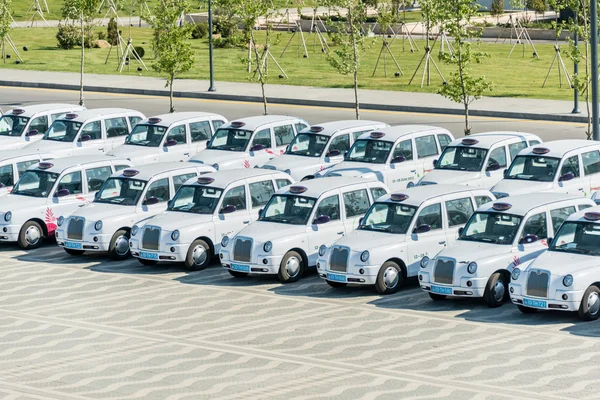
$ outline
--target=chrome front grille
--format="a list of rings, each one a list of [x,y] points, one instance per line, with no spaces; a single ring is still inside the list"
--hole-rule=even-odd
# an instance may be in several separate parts
[[[144,232],[142,238],[142,248],[144,249],[157,251],[159,250],[159,246],[161,229],[158,227],[151,226],[144,228]]]
[[[251,258],[252,240],[243,238],[237,238],[234,245],[233,252],[233,259],[236,261],[246,262],[250,262]]]
[[[548,292],[549,280],[550,276],[548,272],[540,270],[534,269],[529,272],[527,281],[526,294],[530,296],[542,298],[548,298]]]
[[[347,272],[347,266],[349,253],[348,249],[337,247],[333,247],[331,252],[330,261],[330,270],[338,272]]]
[[[83,234],[85,222],[85,218],[75,217],[70,217],[68,223],[66,235],[68,239],[79,240],[83,240]]]
[[[452,284],[453,280],[455,265],[455,261],[448,259],[438,259],[435,266],[433,277],[433,281],[437,283],[446,284]]]

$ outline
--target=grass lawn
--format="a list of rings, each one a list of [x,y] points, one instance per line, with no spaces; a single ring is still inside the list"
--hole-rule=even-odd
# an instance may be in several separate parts
[[[531,49],[525,48],[525,58],[519,45],[511,57],[507,58],[511,44],[481,43],[481,48],[492,56],[482,64],[474,66],[475,72],[484,75],[495,84],[491,96],[560,99],[572,99],[572,91],[563,84],[563,89],[558,88],[558,74],[555,68],[545,89],[541,87],[554,55],[553,44],[541,44],[536,46],[541,59],[533,59]],[[299,35],[282,58],[281,53],[292,33],[283,32],[279,41],[271,50],[291,79],[278,79],[279,74],[274,64],[270,64],[270,83],[324,87],[352,87],[352,77],[341,75],[332,68],[321,51],[314,35],[305,35],[309,51],[309,58],[297,57]],[[360,75],[360,88],[402,91],[436,92],[442,81],[432,67],[432,86],[420,88],[421,72],[410,87],[408,82],[423,54],[423,41],[417,40],[418,52],[410,53],[407,41],[405,52],[402,48],[402,38],[393,42],[391,48],[405,74],[398,78],[394,77],[395,67],[388,56],[387,61],[387,79],[383,75],[383,67],[381,63],[375,77],[371,76],[382,42],[379,38],[370,48],[362,60]],[[12,29],[11,36],[19,49],[27,45],[29,52],[21,52],[25,62],[19,65],[14,64],[14,56],[5,64],[0,63],[0,68],[18,68],[26,70],[65,71],[77,72],[79,68],[79,49],[66,51],[56,48],[55,28]],[[248,53],[241,49],[215,49],[215,72],[217,81],[247,81],[249,77],[242,60]],[[108,49],[89,49],[86,54],[86,73],[114,74],[117,66],[116,52],[113,50],[110,60],[105,64]],[[207,40],[201,39],[191,41],[196,53],[196,62],[193,70],[185,74],[182,78],[208,79],[208,61]],[[132,28],[134,43],[146,49],[145,61],[150,68],[152,54],[150,42],[151,30],[147,28]],[[137,64],[132,62],[131,71],[123,74],[137,75]],[[443,73],[447,75],[451,68],[438,62]],[[568,69],[572,71],[572,64],[565,54],[564,59]],[[437,44],[434,50],[436,63],[439,48]],[[158,76],[152,70],[143,75]],[[257,32],[259,37],[265,33]]]

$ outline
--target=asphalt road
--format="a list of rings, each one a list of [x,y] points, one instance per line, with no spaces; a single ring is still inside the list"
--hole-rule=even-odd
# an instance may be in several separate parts
[[[476,117],[471,117],[473,133],[497,130],[506,130],[536,133],[545,141],[570,138],[585,139],[586,124]],[[169,98],[161,97],[98,93],[85,93],[85,101],[87,108],[110,107],[125,107],[137,109],[148,116],[165,113],[169,110]],[[455,136],[462,136],[464,131],[464,118],[455,115],[426,114],[364,110],[360,118],[386,122],[391,125],[404,124],[425,124],[439,126],[449,129]],[[0,87],[0,107],[4,110],[17,106],[48,102],[78,102],[79,92],[28,88]],[[262,114],[262,104],[253,103],[192,99],[175,99],[175,106],[178,111],[203,111],[219,113],[230,119]],[[280,105],[269,105],[269,113],[291,115],[302,117],[312,124],[344,119],[354,119],[354,111],[349,109]]]

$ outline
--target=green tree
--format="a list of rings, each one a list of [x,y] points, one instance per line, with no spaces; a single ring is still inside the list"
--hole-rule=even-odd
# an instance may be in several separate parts
[[[5,64],[6,62],[6,50],[5,50],[7,38],[11,25],[12,20],[11,19],[12,11],[12,7],[11,0],[0,0],[0,40],[2,49],[1,50],[1,55]]]
[[[504,13],[504,0],[493,0],[493,1],[490,8],[490,13],[491,15],[496,17],[498,22],[499,17],[503,15]]]
[[[474,39],[479,39],[480,30],[470,28],[472,19],[477,15],[478,6],[470,0],[437,0],[437,20],[441,21],[442,29],[454,39],[454,51],[440,54],[440,58],[446,63],[455,67],[455,71],[451,73],[450,79],[438,90],[441,95],[457,103],[461,103],[464,107],[465,123],[464,133],[468,136],[471,132],[469,117],[469,109],[471,104],[492,88],[491,83],[487,81],[485,77],[474,76],[471,67],[473,63],[479,63],[490,55],[475,50],[472,45]]]
[[[157,3],[153,11],[153,17],[145,16],[145,19],[153,29],[153,37],[152,42],[155,58],[152,66],[154,70],[164,75],[166,80],[166,87],[169,87],[170,99],[170,112],[175,112],[173,100],[173,84],[177,75],[184,73],[191,69],[194,64],[194,53],[189,42],[192,34],[193,24],[183,24],[179,27],[178,22],[181,16],[189,12],[189,5],[186,0],[163,0]]]

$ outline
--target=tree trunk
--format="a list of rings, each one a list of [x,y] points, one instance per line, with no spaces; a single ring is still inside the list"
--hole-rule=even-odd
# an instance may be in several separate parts
[[[2,40],[2,58],[4,63],[6,63],[5,52],[5,43],[6,39],[4,37]]]
[[[170,99],[170,113],[174,113],[175,111],[173,99],[173,87],[174,75],[172,75],[171,74],[169,83]]]
[[[351,9],[348,9],[348,21],[350,26],[351,32],[351,36],[353,52],[353,81],[354,85],[355,107],[355,115],[357,120],[361,119],[360,118],[359,98],[358,91],[358,58],[356,38],[356,30],[353,24],[353,17]]]
[[[80,20],[81,26],[81,52],[80,75],[80,94],[79,105],[84,107],[84,64],[85,46],[85,42],[84,19],[83,12],[82,11]]]
[[[264,70],[267,60],[269,48],[268,39],[268,31],[264,49],[262,59],[261,58],[257,49],[253,31],[251,31],[251,41],[253,48],[256,60],[257,70],[261,87],[262,98],[263,98],[264,115],[268,115],[268,106],[267,99],[265,91],[265,81]]]

